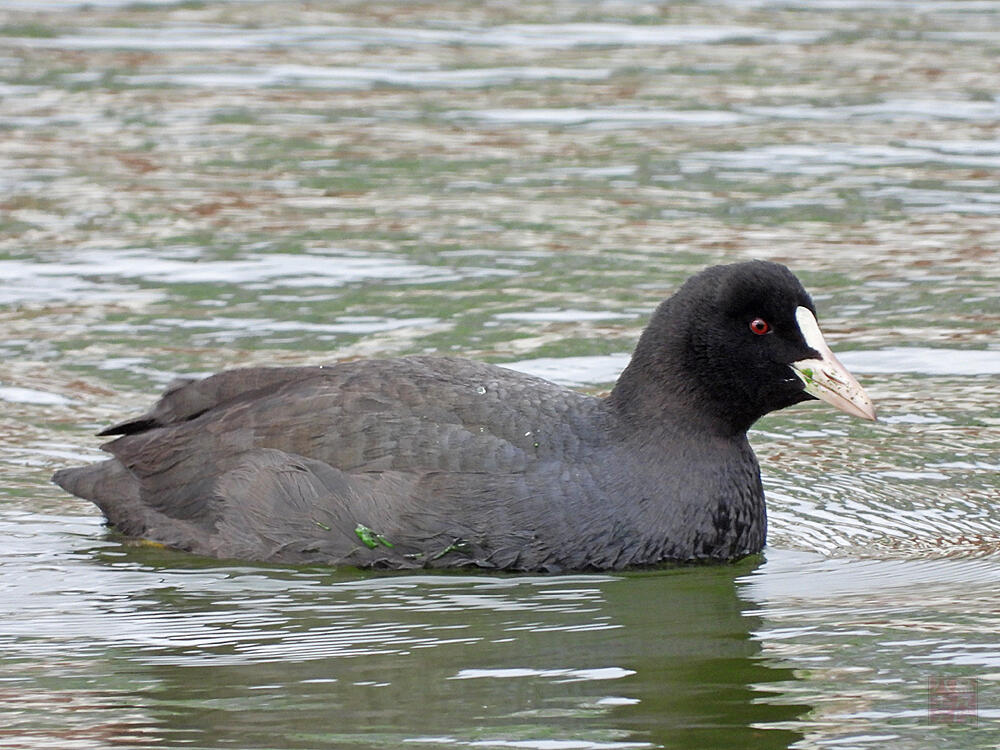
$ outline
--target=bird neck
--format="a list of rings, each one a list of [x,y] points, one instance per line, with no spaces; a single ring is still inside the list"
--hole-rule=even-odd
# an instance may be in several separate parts
[[[728,391],[727,374],[714,369],[705,371],[707,366],[689,329],[674,325],[672,306],[674,299],[669,299],[660,306],[640,338],[629,364],[620,376],[607,400],[610,407],[631,424],[654,430],[656,425],[688,430],[696,430],[723,437],[737,437],[743,435],[760,415],[734,404]]]
[[[743,415],[730,412],[706,399],[698,386],[675,382],[665,383],[659,378],[651,376],[640,368],[625,370],[606,400],[611,409],[632,428],[656,432],[693,431],[720,437],[733,438],[745,435],[753,420]]]

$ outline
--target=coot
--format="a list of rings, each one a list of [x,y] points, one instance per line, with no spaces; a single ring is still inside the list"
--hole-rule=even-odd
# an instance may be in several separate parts
[[[120,437],[102,446],[113,459],[56,473],[53,481],[70,492],[95,503],[119,532],[183,550],[221,558],[393,568],[458,567],[547,572],[614,569],[672,561],[733,560],[763,549],[767,517],[758,465],[745,432],[761,415],[815,397],[851,414],[875,420],[873,403],[824,343],[810,297],[789,269],[773,262],[753,261],[709,268],[694,276],[657,308],[611,394],[601,399],[501,367],[456,358],[423,356],[348,362],[316,367],[234,369],[203,379],[174,382],[150,412],[102,431]]]

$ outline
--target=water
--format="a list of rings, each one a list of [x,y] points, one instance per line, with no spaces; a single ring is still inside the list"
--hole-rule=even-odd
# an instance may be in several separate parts
[[[996,87],[1000,2],[825,1],[448,3],[94,2],[5,2],[0,10],[0,398],[0,746],[7,748],[640,748],[981,748],[1000,744],[998,580],[1000,576],[1000,302],[1000,95]],[[828,338],[878,403],[881,422],[866,425],[814,403],[762,419],[751,436],[764,469],[771,523],[766,555],[731,566],[569,577],[411,576],[225,563],[134,545],[107,533],[94,509],[47,484],[53,469],[99,457],[94,431],[143,407],[173,376],[247,364],[314,364],[341,358],[426,352],[463,353],[600,393],[616,378],[650,309],[697,268],[754,256],[789,263],[814,294]],[[945,684],[961,711],[930,710]],[[979,689],[976,707],[963,703],[971,679]]]

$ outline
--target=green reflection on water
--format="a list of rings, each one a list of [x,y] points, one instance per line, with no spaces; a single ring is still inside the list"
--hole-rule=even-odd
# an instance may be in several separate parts
[[[617,577],[483,578],[450,575],[410,577],[312,570],[206,568],[201,575],[197,559],[146,548],[98,558],[139,573],[152,589],[117,593],[102,605],[118,613],[123,644],[106,653],[101,685],[130,693],[143,710],[143,724],[170,743],[184,738],[196,747],[398,747],[407,740],[446,737],[457,743],[569,741],[677,748],[785,748],[801,735],[769,725],[793,721],[804,708],[766,697],[767,683],[793,681],[792,670],[767,666],[749,634],[762,624],[737,597],[734,579],[754,569],[755,561],[720,567],[695,567]],[[144,628],[159,633],[154,643],[142,644]],[[413,746],[444,747],[451,743],[427,741]]]

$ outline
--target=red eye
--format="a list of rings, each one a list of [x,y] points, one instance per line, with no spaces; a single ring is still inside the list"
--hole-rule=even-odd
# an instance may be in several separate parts
[[[771,328],[768,322],[761,318],[755,318],[750,323],[750,328],[753,333],[759,335],[763,335],[769,332]]]

